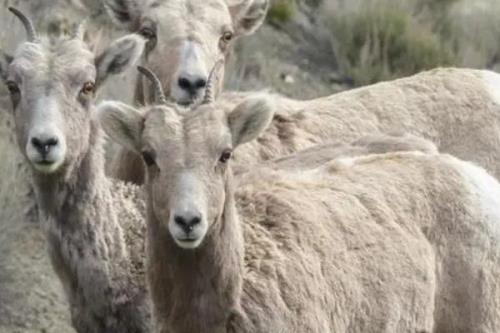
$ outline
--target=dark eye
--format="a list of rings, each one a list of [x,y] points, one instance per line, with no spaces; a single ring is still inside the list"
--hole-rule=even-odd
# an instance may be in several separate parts
[[[86,82],[83,86],[81,90],[81,93],[85,95],[90,95],[94,93],[95,89],[95,84],[92,82]]]
[[[232,151],[228,149],[229,150],[225,150],[221,155],[219,159],[219,162],[224,164],[227,163],[230,159],[232,155]]]
[[[222,41],[226,42],[224,43],[229,43],[233,38],[233,33],[231,32],[225,32],[222,37]]]
[[[149,151],[143,151],[142,154],[143,159],[147,166],[152,166],[156,164],[156,158],[155,154]]]
[[[11,95],[19,94],[20,92],[20,90],[17,84],[13,81],[7,81],[6,84],[9,91]]]
[[[144,27],[139,30],[139,34],[145,38],[149,40],[153,40],[156,38],[156,34],[155,30],[150,27]]]

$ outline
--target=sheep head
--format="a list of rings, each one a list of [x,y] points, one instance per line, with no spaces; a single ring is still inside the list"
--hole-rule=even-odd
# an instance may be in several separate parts
[[[226,57],[235,39],[239,37],[253,33],[263,22],[269,6],[269,0],[243,0],[235,4],[229,4],[227,0],[149,0],[145,1],[135,0],[104,0],[105,4],[109,14],[115,21],[133,31],[140,33],[148,39],[145,59],[143,65],[151,69],[159,75],[165,92],[177,102],[181,104],[191,104],[204,93],[209,72],[218,59]],[[220,81],[216,93],[221,90],[222,81]],[[223,76],[224,68],[220,68],[220,76]]]
[[[18,142],[21,150],[36,172],[44,174],[57,172],[62,170],[69,171],[82,157],[87,152],[92,126],[92,112],[95,100],[95,93],[109,75],[120,73],[135,63],[143,52],[145,41],[140,35],[130,35],[114,41],[102,54],[96,56],[82,39],[82,28],[78,29],[72,36],[55,39],[40,38],[34,30],[28,18],[18,10],[11,9],[21,20],[28,32],[28,41],[20,44],[12,57],[8,59],[8,63],[1,66],[2,76],[10,92]]]
[[[185,249],[194,249],[202,245],[205,236],[220,226],[219,222],[224,212],[225,200],[230,195],[230,162],[233,151],[240,145],[255,139],[268,127],[273,115],[273,106],[267,96],[257,96],[248,99],[227,113],[219,109],[212,103],[202,103],[188,112],[173,103],[153,106],[141,111],[119,102],[105,102],[98,106],[98,115],[104,129],[111,138],[130,149],[142,155],[147,171],[146,187],[149,198],[150,215],[157,224],[154,229],[169,233],[176,245]]]

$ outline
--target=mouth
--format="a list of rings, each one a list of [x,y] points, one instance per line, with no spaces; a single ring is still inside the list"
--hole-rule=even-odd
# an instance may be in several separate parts
[[[42,160],[34,163],[36,164],[44,166],[49,166],[55,163],[54,161],[44,160],[46,159]]]
[[[194,249],[198,247],[201,243],[201,239],[199,238],[176,238],[175,241],[179,247],[180,247],[184,249]]]
[[[41,160],[32,162],[34,169],[42,173],[53,173],[57,171],[62,164],[61,162],[44,159]]]
[[[189,98],[191,99],[182,100],[178,101],[178,104],[184,107],[187,107],[193,104],[194,104],[194,103],[196,99],[194,98]]]
[[[187,242],[187,243],[191,242],[195,242],[199,239],[195,238],[184,238],[180,239],[177,239],[182,242]]]

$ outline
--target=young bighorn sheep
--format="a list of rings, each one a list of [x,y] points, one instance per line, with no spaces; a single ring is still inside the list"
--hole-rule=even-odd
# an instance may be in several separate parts
[[[233,151],[241,145],[256,139],[273,120],[272,104],[267,97],[254,97],[226,113],[210,101],[187,113],[172,105],[158,105],[141,112],[122,103],[105,102],[97,108],[104,129],[112,138],[141,154],[147,167],[148,277],[158,333],[234,332],[243,333],[274,332],[471,332],[492,333],[500,330],[498,277],[500,273],[499,260],[500,184],[480,168],[447,155],[410,152],[381,154],[355,158],[348,163],[331,162],[307,171],[290,168],[258,167],[237,178],[233,178],[230,162]]]
[[[153,70],[161,78],[165,92],[180,104],[190,104],[204,94],[209,74],[218,59],[227,57],[234,41],[239,37],[252,34],[263,23],[269,7],[269,0],[154,0],[104,0],[104,4],[113,20],[131,31],[139,33],[148,39],[143,65]],[[136,96],[139,103],[150,102],[153,95],[152,87],[138,78]],[[218,75],[223,76],[224,68],[220,67]],[[216,94],[220,91],[220,84],[216,88]]]
[[[308,147],[313,144],[340,141],[347,143],[361,136],[400,129],[436,142],[440,150],[477,163],[500,178],[500,122],[500,77],[493,72],[464,69],[439,69],[408,78],[309,101],[299,101],[277,96],[278,109],[269,132],[259,143],[254,143],[254,148],[259,154],[248,154],[245,162],[273,158]],[[150,0],[142,2],[135,0],[105,0],[108,11],[113,18],[133,31],[139,31],[150,40],[143,63],[158,74],[166,92],[172,99],[180,103],[190,103],[193,99],[182,87],[196,87],[195,83],[182,80],[182,73],[195,73],[189,77],[201,76],[205,83],[208,71],[219,58],[225,58],[231,42],[226,41],[233,31],[235,36],[241,35],[240,31],[252,32],[261,25],[268,7],[268,0],[253,0],[233,1],[239,6],[231,7],[226,0]],[[114,160],[110,169],[117,178],[142,184],[144,171],[139,157],[121,150]],[[249,94],[223,93],[219,98],[219,106],[230,110]],[[151,86],[138,81],[137,102],[142,103],[152,95]]]
[[[81,30],[70,38],[45,39],[37,35],[29,19],[16,9],[11,10],[22,21],[28,33],[28,41],[19,46],[4,76],[11,95],[17,140],[20,149],[32,169],[36,195],[43,227],[47,237],[52,264],[63,285],[69,300],[73,326],[81,333],[98,333],[149,332],[150,314],[144,279],[144,202],[135,186],[124,186],[105,177],[101,130],[93,117],[95,93],[109,75],[122,72],[137,61],[146,43],[142,36],[131,34],[115,41],[97,58],[83,42]]]

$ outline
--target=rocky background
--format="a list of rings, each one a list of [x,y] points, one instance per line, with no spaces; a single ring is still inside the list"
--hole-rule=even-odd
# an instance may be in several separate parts
[[[437,66],[455,66],[496,69],[500,71],[500,0],[273,0],[267,22],[255,35],[241,40],[232,55],[226,80],[228,90],[254,90],[267,89],[300,99],[322,96],[364,85],[408,75]],[[30,206],[33,195],[30,190],[30,177],[15,146],[10,115],[6,112],[10,107],[5,88],[0,85],[0,333],[73,333],[69,323],[68,307],[62,295],[61,287],[50,266],[34,207]],[[25,38],[21,25],[7,10],[8,6],[15,5],[33,16],[39,31],[53,34],[65,33],[84,18],[89,18],[89,37],[98,48],[113,38],[125,34],[111,25],[99,0],[0,0],[0,50],[12,53],[17,43]],[[102,96],[129,101],[122,84],[118,89],[111,81],[133,83],[135,72],[110,81]]]

